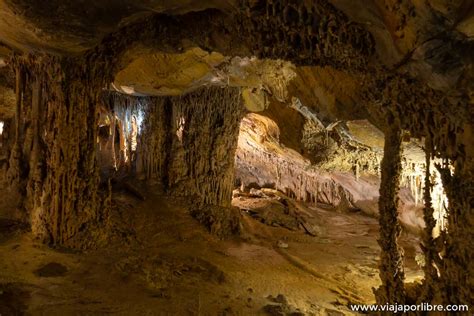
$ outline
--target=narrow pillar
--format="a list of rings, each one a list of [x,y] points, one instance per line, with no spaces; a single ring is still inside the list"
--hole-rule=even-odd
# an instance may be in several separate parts
[[[379,203],[379,212],[380,236],[378,241],[381,248],[380,263],[380,276],[382,283],[381,287],[375,291],[378,304],[393,303],[403,304],[405,300],[403,258],[403,252],[398,243],[398,239],[401,233],[401,227],[398,218],[398,197],[401,166],[401,129],[394,119],[391,119],[385,132],[384,154],[381,165],[381,181]]]
[[[24,80],[25,76],[22,67],[19,65],[15,65],[15,76],[16,82],[15,86],[16,100],[16,104],[14,122],[14,130],[13,145],[11,149],[9,160],[9,164],[7,172],[7,178],[10,186],[14,188],[15,190],[19,190],[21,180],[22,172],[22,165],[20,141],[21,126],[22,108],[22,98],[23,94],[22,91],[24,84]]]
[[[144,107],[144,120],[141,135],[140,135],[137,149],[138,153],[137,173],[139,176],[148,180],[158,180],[163,186],[165,190],[168,186],[169,166],[170,157],[172,153],[171,145],[173,140],[172,129],[172,105],[169,98],[165,97],[149,98]]]
[[[436,262],[439,258],[435,243],[433,236],[433,229],[435,228],[436,222],[433,216],[434,211],[432,203],[431,194],[432,184],[430,179],[431,177],[431,168],[432,142],[431,137],[427,136],[425,140],[425,145],[426,165],[424,183],[424,190],[423,194],[424,204],[423,215],[425,226],[423,237],[423,243],[422,247],[424,252],[425,257],[424,274],[425,278],[424,283],[424,293],[423,295],[426,301],[431,300],[435,294],[436,290],[434,284],[437,280],[437,272],[435,266]]]

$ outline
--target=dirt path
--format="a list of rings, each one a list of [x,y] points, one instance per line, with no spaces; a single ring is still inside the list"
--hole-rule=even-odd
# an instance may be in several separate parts
[[[28,232],[13,228],[0,237],[0,315],[12,315],[24,313],[31,315],[299,315],[330,315],[351,314],[346,306],[350,302],[372,303],[371,288],[379,283],[377,272],[377,223],[375,219],[356,214],[342,214],[315,208],[310,210],[312,222],[322,229],[316,238],[280,227],[270,227],[243,214],[243,237],[235,240],[220,241],[211,236],[188,213],[189,206],[183,200],[152,195],[144,202],[131,201],[130,197],[118,196],[116,202],[122,205],[136,205],[132,208],[125,207],[113,214],[112,220],[117,223],[114,233],[120,237],[106,248],[81,253],[51,249],[34,241]],[[409,277],[419,275],[413,260],[415,252],[413,245],[419,243],[408,235],[403,241],[408,255],[407,270]]]

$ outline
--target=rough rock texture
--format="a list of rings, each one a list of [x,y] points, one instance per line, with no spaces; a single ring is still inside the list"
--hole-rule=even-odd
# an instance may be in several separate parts
[[[465,188],[472,188],[471,182],[474,162],[473,153],[472,133],[474,125],[472,111],[472,100],[469,95],[463,92],[447,97],[418,81],[404,77],[403,79],[392,77],[378,83],[379,91],[384,91],[376,99],[376,103],[372,103],[373,112],[381,117],[392,116],[400,122],[402,128],[408,130],[411,136],[418,137],[427,137],[426,154],[444,159],[447,165],[451,164],[454,168],[457,177],[456,184],[465,182],[464,187],[453,190],[449,184],[452,178],[451,171],[444,173],[443,185],[449,200],[447,220],[449,232],[451,225],[453,231],[443,235],[441,243],[445,246],[437,248],[440,252],[449,249],[450,253],[444,256],[440,263],[445,268],[440,271],[440,278],[432,285],[442,293],[451,293],[450,288],[462,289],[456,298],[445,296],[433,298],[436,302],[448,304],[454,302],[474,302],[472,295],[473,286],[471,280],[463,277],[456,277],[460,272],[469,270],[469,258],[473,257],[472,250],[463,247],[470,247],[468,240],[472,240],[472,236],[469,237],[463,234],[470,234],[472,229],[465,228],[458,231],[461,226],[472,221],[472,205],[473,191]],[[426,250],[435,245],[425,245]],[[464,196],[457,195],[458,192],[464,192]],[[455,107],[456,111],[448,110]],[[452,282],[457,282],[455,287]],[[456,238],[457,233],[460,238]]]
[[[244,187],[255,184],[261,187],[272,187],[286,193],[289,197],[312,203],[318,202],[336,206],[345,198],[351,204],[353,196],[334,181],[328,173],[313,171],[309,171],[310,164],[300,154],[279,146],[279,128],[272,120],[256,114],[249,114],[243,119],[241,127],[241,134],[239,138],[239,144],[236,156],[236,177]]]
[[[252,50],[259,56],[265,58],[280,58],[293,61],[298,64],[307,64],[330,65],[338,68],[347,66],[351,68],[360,68],[366,65],[367,57],[374,53],[372,36],[360,26],[349,21],[347,17],[326,1],[308,2],[291,2],[276,0],[269,1],[243,1],[245,16],[243,20],[243,27],[253,40]],[[282,43],[276,46],[275,43]]]
[[[401,131],[397,122],[392,120],[390,123],[392,127],[386,130],[385,137],[384,156],[381,165],[381,179],[379,205],[380,238],[378,240],[381,247],[380,270],[380,277],[382,281],[382,285],[376,292],[376,299],[379,304],[387,303],[393,303],[404,304],[405,298],[403,260],[403,254],[401,249],[398,244],[398,239],[401,233],[401,228],[398,219],[398,208],[399,200],[398,196],[400,181],[399,179],[401,170]]]
[[[164,186],[174,193],[186,196],[196,196],[200,203],[213,205],[230,206],[234,179],[234,153],[236,149],[240,122],[243,115],[244,109],[238,89],[207,88],[181,97],[159,98],[148,106],[138,157],[141,162],[140,171],[148,178],[160,178]]]
[[[297,200],[313,203],[320,203],[336,207],[340,212],[360,210],[371,216],[379,216],[378,204],[380,180],[376,174],[371,174],[369,170],[360,169],[359,175],[351,168],[347,171],[337,169],[330,172],[315,168],[309,160],[280,142],[281,131],[275,121],[258,114],[250,113],[242,121],[236,157],[236,178],[241,187],[269,187],[274,188]],[[417,206],[409,188],[402,187],[399,194],[400,203],[398,207],[400,220],[405,228],[418,233],[422,231],[424,226],[422,217],[421,204]],[[336,161],[340,158],[337,154],[329,158]]]
[[[440,276],[438,281],[427,285],[432,287],[436,292],[435,297],[438,302],[456,302],[459,304],[471,304],[474,300],[473,294],[474,284],[473,276],[474,268],[472,263],[474,258],[472,251],[474,244],[474,234],[471,228],[473,221],[474,197],[473,199],[474,185],[474,169],[472,163],[463,167],[457,166],[452,173],[449,165],[445,164],[440,169],[442,180],[449,202],[449,210],[447,218],[447,232],[441,233],[441,241],[433,242],[437,247],[438,254],[443,254],[441,262],[439,255],[436,258],[436,266],[438,267]],[[428,243],[428,247],[433,246]]]
[[[91,71],[92,66],[78,61],[44,56],[40,57],[17,58],[13,62],[16,74],[17,109],[15,119],[15,137],[12,146],[7,175],[12,187],[26,195],[23,207],[28,210],[33,232],[40,238],[55,244],[74,244],[73,238],[86,228],[87,223],[99,221],[104,211],[101,198],[98,193],[98,176],[95,151],[97,134],[97,106],[101,88],[104,84],[103,77],[98,73]]]
[[[2,40],[10,46],[25,50],[29,50],[39,47],[50,52],[69,54],[82,52],[97,45],[104,36],[116,30],[120,27],[131,23],[149,15],[153,12],[168,14],[184,14],[189,12],[212,8],[217,8],[226,10],[230,9],[235,2],[231,0],[182,0],[122,1],[118,2],[109,0],[100,3],[95,1],[79,2],[72,1],[67,3],[45,2],[40,4],[34,1],[26,0],[19,1],[1,0],[0,28],[5,31],[2,35]]]
[[[461,272],[472,271],[473,198],[474,148],[472,140],[474,128],[472,35],[473,7],[471,1],[413,1],[403,0],[363,1],[336,0],[311,2],[265,0],[235,1],[139,1],[71,2],[66,4],[59,1],[37,2],[27,0],[15,1],[5,0],[0,2],[1,41],[10,47],[5,50],[2,43],[0,53],[2,58],[9,49],[34,52],[45,50],[65,55],[78,54],[90,49],[81,60],[87,69],[93,60],[97,67],[81,73],[80,81],[90,82],[102,77],[102,70],[107,70],[107,81],[112,82],[112,76],[142,56],[159,52],[176,53],[195,47],[227,56],[256,56],[268,58],[283,58],[298,65],[326,67],[304,70],[299,86],[309,85],[310,89],[299,89],[305,95],[319,101],[311,102],[297,95],[309,108],[321,108],[323,122],[348,114],[353,119],[367,119],[383,130],[387,130],[386,117],[393,117],[407,133],[405,137],[425,138],[427,155],[443,160],[440,171],[448,198],[447,233],[441,234],[439,239],[425,239],[425,249],[436,249],[436,255],[427,250],[427,260],[439,257],[439,277],[426,280],[439,296],[426,298],[430,301],[449,304],[473,302],[473,283]],[[91,147],[95,127],[73,132],[76,121],[68,100],[99,94],[94,90],[84,94],[72,84],[71,92],[66,92],[49,105],[58,103],[56,116],[50,118],[62,134],[84,141],[76,147]],[[10,162],[10,180],[35,174],[34,162],[31,172],[20,163],[22,155],[28,157],[31,145],[23,146],[24,141],[34,143],[34,132],[21,137],[22,129],[8,127],[9,133],[16,136]],[[40,89],[36,87],[22,92],[17,88],[16,127],[20,126],[21,100],[34,104]],[[71,166],[77,165],[77,149],[61,138],[58,142],[44,141],[53,150],[44,156],[72,147]],[[257,104],[265,103],[266,93],[263,88],[245,94]],[[64,177],[81,178],[85,174],[75,173],[76,167],[70,167]],[[64,178],[47,180],[52,190],[56,190]],[[26,117],[31,123],[26,130],[34,131],[37,127],[36,119]],[[77,121],[83,121],[87,111],[80,105]],[[89,155],[79,150],[81,161],[89,162]],[[426,217],[431,219],[429,203],[427,198]],[[48,137],[57,130],[48,125],[50,133],[42,136]],[[194,163],[193,158],[183,154],[185,160]],[[390,231],[391,221],[381,231]],[[51,161],[57,163],[60,158],[51,156]],[[55,78],[48,78],[47,82],[58,83]],[[64,85],[67,89],[71,82],[64,80]],[[43,113],[34,105],[34,113]],[[61,118],[73,123],[66,126]],[[54,174],[46,177],[59,177],[64,174]],[[23,83],[21,72],[17,77]],[[320,83],[313,86],[316,77]],[[427,219],[427,231],[431,227]]]
[[[294,67],[290,62],[279,60],[264,60],[253,57],[226,57],[219,53],[213,52],[209,53],[199,48],[194,47],[182,53],[165,54],[161,53],[146,54],[130,63],[127,67],[119,71],[115,77],[113,88],[121,92],[134,95],[163,96],[178,96],[194,91],[204,86],[241,87],[245,105],[250,111],[261,111],[268,107],[268,99],[273,98],[284,102],[288,97],[288,84],[296,75]]]
[[[138,146],[138,163],[137,161],[138,173],[147,179],[158,179],[167,189],[169,186],[169,170],[172,159],[173,127],[173,104],[169,98],[152,98],[144,107],[145,118],[143,124]]]

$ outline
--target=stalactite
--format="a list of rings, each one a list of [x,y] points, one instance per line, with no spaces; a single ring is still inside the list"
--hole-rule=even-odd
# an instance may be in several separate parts
[[[280,0],[263,0],[259,1],[242,1],[241,15],[240,17],[243,33],[248,36],[250,46],[257,56],[264,58],[279,58],[292,61],[297,64],[311,64],[328,65],[338,68],[343,67],[347,70],[352,69],[362,69],[367,65],[368,57],[374,53],[375,47],[372,36],[360,26],[350,21],[343,13],[339,11],[327,1],[316,1],[309,4],[302,1],[294,3]]]
[[[119,135],[114,136],[119,138],[118,156],[115,157],[117,169],[130,169],[132,164],[132,149],[134,152],[138,150],[138,148],[131,148],[138,140],[138,135],[133,135],[133,120],[136,120],[137,134],[140,134],[143,120],[147,118],[147,114],[145,113],[151,100],[149,97],[135,97],[113,92],[105,92],[102,101],[106,104],[108,109],[113,113],[113,121],[115,121],[119,131]]]
[[[389,123],[390,128],[386,130],[385,137],[384,154],[381,165],[381,180],[379,206],[380,237],[378,241],[382,250],[380,261],[380,276],[382,283],[381,287],[375,291],[377,303],[382,304],[388,303],[395,304],[393,303],[403,304],[405,300],[403,259],[402,249],[398,246],[398,241],[401,231],[401,227],[398,218],[398,202],[399,180],[401,169],[401,130],[398,124],[393,117]]]

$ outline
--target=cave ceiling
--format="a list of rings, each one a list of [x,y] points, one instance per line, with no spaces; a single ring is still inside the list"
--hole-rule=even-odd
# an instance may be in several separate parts
[[[359,1],[341,0],[321,1],[321,6],[336,23],[336,27],[354,29],[355,53],[340,45],[340,36],[353,36],[340,33],[333,34],[334,46],[328,53],[334,61],[314,60],[297,51],[279,52],[280,47],[267,47],[267,35],[257,34],[273,26],[265,23],[248,25],[236,16],[247,14],[238,0],[206,0],[140,1],[118,0],[96,1],[64,1],[0,0],[0,51],[1,67],[12,52],[45,52],[58,55],[74,56],[93,48],[105,41],[121,41],[121,36],[139,39],[126,48],[120,58],[111,88],[127,94],[140,95],[178,95],[187,93],[203,86],[213,85],[241,87],[247,108],[252,111],[268,110],[271,103],[289,103],[292,97],[297,97],[301,103],[314,111],[322,121],[328,123],[340,120],[370,120],[381,127],[365,105],[367,90],[364,79],[373,75],[407,75],[421,80],[431,88],[456,98],[461,93],[470,96],[472,103],[474,73],[473,66],[474,2],[467,0],[437,1]],[[7,117],[12,115],[13,97],[11,87],[3,80],[0,84],[0,115]],[[160,29],[161,38],[148,38],[149,30],[145,21],[156,15],[154,22],[163,25]],[[307,14],[303,1],[287,1],[289,7]],[[253,7],[257,13],[266,10],[259,7],[259,1],[247,1],[247,7]],[[243,38],[242,29],[251,30],[256,37]],[[301,26],[289,24],[289,34]],[[279,2],[268,1],[270,8],[275,9]],[[139,25],[124,32],[120,30],[135,24]],[[358,44],[369,47],[358,49]],[[299,43],[297,37],[289,40]]]

